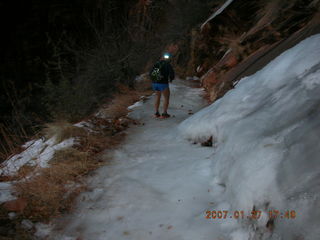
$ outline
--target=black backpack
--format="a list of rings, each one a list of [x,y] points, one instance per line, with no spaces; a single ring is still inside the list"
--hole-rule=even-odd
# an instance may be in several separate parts
[[[165,63],[163,62],[158,62],[153,68],[150,74],[150,77],[153,83],[154,82],[156,83],[161,81],[164,77],[161,72],[162,68]]]

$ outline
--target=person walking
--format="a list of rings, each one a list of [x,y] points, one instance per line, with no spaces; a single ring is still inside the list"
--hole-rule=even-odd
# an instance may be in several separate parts
[[[169,118],[170,116],[167,111],[168,110],[170,97],[169,81],[171,82],[173,81],[175,77],[175,73],[170,63],[171,58],[171,54],[169,53],[164,53],[158,62],[154,65],[149,74],[150,77],[152,81],[152,87],[156,94],[154,108],[155,106],[155,112],[154,117],[159,118]],[[159,111],[161,96],[163,95],[164,99],[163,108],[163,113],[160,115]]]

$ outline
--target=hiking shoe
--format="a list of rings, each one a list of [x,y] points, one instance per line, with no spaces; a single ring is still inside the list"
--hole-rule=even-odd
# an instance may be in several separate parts
[[[154,115],[154,117],[159,118],[160,117],[160,113],[158,112],[157,111]]]
[[[167,113],[162,113],[161,119],[162,118],[169,118],[171,116]]]

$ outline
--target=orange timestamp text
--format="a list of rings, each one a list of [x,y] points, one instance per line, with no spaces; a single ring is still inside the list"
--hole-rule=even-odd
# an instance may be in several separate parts
[[[262,211],[256,210],[247,212],[242,210],[238,211],[218,210],[209,210],[205,212],[205,218],[208,219],[258,219],[262,216]],[[278,218],[281,219],[295,219],[297,215],[295,210],[287,210],[283,211],[275,210],[269,210],[268,213],[270,219],[274,219]]]

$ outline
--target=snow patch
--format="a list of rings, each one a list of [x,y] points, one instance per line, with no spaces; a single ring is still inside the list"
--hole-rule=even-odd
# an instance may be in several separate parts
[[[16,199],[16,197],[12,195],[12,191],[11,193],[12,187],[12,183],[8,182],[0,182],[0,203],[1,203]]]
[[[86,131],[91,132],[96,132],[92,129],[94,129],[94,125],[92,123],[84,121],[82,121],[73,125],[74,126],[81,128],[84,128]]]
[[[36,223],[35,225],[36,231],[34,235],[40,239],[44,239],[49,236],[52,230],[52,226],[49,224],[40,223]]]
[[[138,101],[132,105],[127,108],[130,110],[131,110],[135,108],[139,107],[143,105],[143,101],[139,100],[141,101]]]

